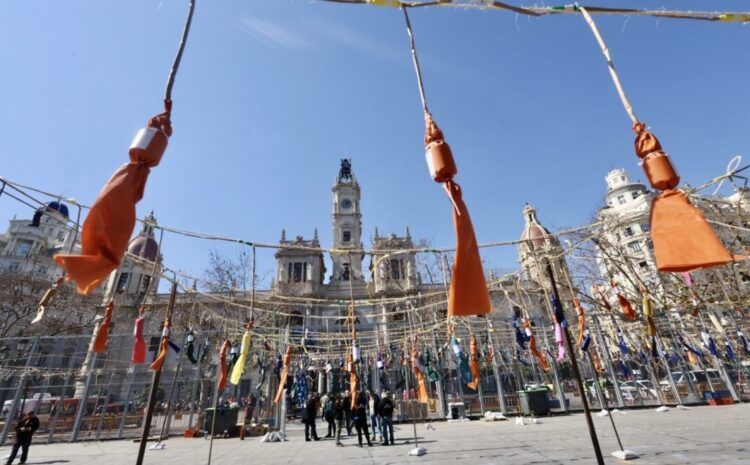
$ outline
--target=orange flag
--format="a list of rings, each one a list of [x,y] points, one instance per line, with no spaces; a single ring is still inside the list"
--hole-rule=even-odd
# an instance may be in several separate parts
[[[472,381],[466,384],[470,389],[475,390],[478,388],[480,381],[479,356],[477,340],[473,334],[470,341],[470,357],[469,364],[472,376]]]
[[[99,326],[95,338],[92,352],[99,353],[104,353],[106,350],[108,335],[111,323],[112,315],[114,306],[114,302],[110,301],[105,310],[104,318]]]
[[[647,332],[648,336],[652,337],[656,336],[657,332],[657,328],[654,321],[653,316],[654,315],[649,294],[645,288],[641,288],[642,298],[642,303],[644,316],[646,320],[647,324]]]
[[[412,353],[412,365],[414,369],[417,381],[418,387],[418,401],[421,403],[428,403],[429,397],[427,390],[425,377],[419,365],[419,359],[417,350],[413,348]]]
[[[165,112],[154,117],[148,123],[148,127],[140,131],[129,151],[130,162],[117,170],[103,188],[84,222],[81,237],[81,255],[56,255],[53,259],[65,269],[68,278],[76,281],[78,293],[89,294],[114,270],[119,266],[134,227],[136,218],[135,205],[143,196],[146,182],[151,168],[158,165],[166,148],[168,138],[172,133],[169,108]]]
[[[550,367],[545,355],[539,351],[538,346],[537,348],[535,337],[531,329],[531,325],[529,320],[525,320],[524,325],[529,344],[529,349],[530,351],[538,361],[539,365],[545,372],[550,370]]]
[[[228,372],[228,368],[227,357],[229,351],[231,347],[231,342],[226,338],[221,347],[220,352],[220,372],[218,388],[219,393],[223,392],[226,385]]]
[[[160,345],[160,349],[156,359],[152,363],[150,366],[150,369],[156,371],[160,371],[166,359],[168,353],[169,347],[169,340],[171,328],[171,320],[166,318],[164,325],[161,342]]]
[[[627,298],[621,293],[617,284],[613,279],[611,285],[615,292],[622,312],[623,314],[628,320],[633,321],[637,318],[634,310],[631,304]]]
[[[135,321],[134,328],[134,345],[131,360],[134,364],[141,364],[145,363],[146,357],[146,348],[145,341],[143,337],[145,319],[144,312],[145,312],[142,306],[139,311],[139,315]]]
[[[281,400],[286,382],[288,376],[289,366],[291,362],[291,346],[288,346],[286,350],[285,355],[283,361],[283,367],[276,396],[275,395],[274,403],[278,404]]]
[[[356,371],[356,367],[353,358],[353,357],[350,353],[348,357],[349,362],[348,363],[350,378],[350,385],[351,395],[350,410],[355,411],[357,407],[357,403],[359,392],[359,378]]]
[[[634,125],[634,129],[637,134],[635,141],[635,152],[642,159],[643,169],[652,187],[662,191],[653,201],[650,214],[651,235],[657,267],[660,271],[681,272],[721,265],[730,262],[733,258],[713,231],[701,212],[691,204],[685,194],[677,188],[680,179],[667,154],[663,151],[659,141],[653,134],[645,129],[645,125],[639,122]]]
[[[448,316],[480,315],[491,312],[491,305],[475,234],[468,209],[463,201],[460,186],[452,180],[457,171],[450,147],[444,140],[443,134],[429,113],[425,113],[426,132],[425,137],[426,158],[431,175],[436,182],[443,183],[453,206],[453,218],[457,242],[448,301]]]
[[[576,339],[576,345],[580,347],[583,341],[585,335],[586,325],[584,310],[578,298],[573,300],[573,305],[577,313],[578,319],[578,331]]]

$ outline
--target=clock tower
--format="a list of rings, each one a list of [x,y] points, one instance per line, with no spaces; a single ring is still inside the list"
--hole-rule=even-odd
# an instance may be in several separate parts
[[[351,169],[351,159],[342,159],[339,172],[332,187],[333,201],[332,223],[333,227],[333,248],[340,252],[335,252],[331,254],[333,265],[332,274],[330,279],[331,283],[342,283],[351,280],[355,282],[363,282],[362,265],[363,255],[361,251],[363,247],[361,240],[362,227],[360,205],[360,187]],[[358,252],[346,253],[347,249]]]

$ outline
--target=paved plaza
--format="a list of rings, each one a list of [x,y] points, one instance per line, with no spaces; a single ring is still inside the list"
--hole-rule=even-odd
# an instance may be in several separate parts
[[[434,431],[423,424],[416,425],[420,443],[428,452],[424,457],[410,457],[406,455],[413,446],[413,428],[411,424],[396,425],[396,446],[357,447],[356,435],[344,439],[344,447],[336,447],[332,440],[324,439],[318,442],[305,442],[303,431],[297,423],[288,426],[289,441],[282,443],[259,443],[258,438],[237,439],[218,439],[214,441],[212,463],[224,465],[241,464],[395,464],[411,462],[430,464],[595,464],[584,417],[580,414],[573,415],[543,418],[540,424],[517,425],[514,420],[495,422],[476,421],[451,423],[433,422]],[[659,413],[653,410],[628,411],[626,415],[614,415],[620,434],[626,448],[642,455],[634,464],[717,464],[726,465],[750,463],[750,405],[703,407]],[[64,464],[131,465],[135,463],[138,444],[131,441],[106,441],[32,446],[28,464]],[[210,441],[202,439],[170,438],[164,450],[147,450],[144,464],[181,465],[206,463]],[[621,462],[608,455],[618,448],[608,418],[595,416],[594,420],[606,462],[612,464]],[[8,456],[9,447],[1,447],[0,456]],[[318,423],[319,429],[324,435],[323,424]]]

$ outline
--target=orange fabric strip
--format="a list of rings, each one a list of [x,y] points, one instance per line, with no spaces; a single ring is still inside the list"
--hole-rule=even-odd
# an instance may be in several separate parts
[[[449,316],[464,316],[490,313],[492,308],[486,284],[483,268],[473,227],[468,210],[462,199],[461,187],[456,183],[450,180],[444,184],[454,206],[453,215],[457,243],[449,294],[448,309]]]
[[[92,352],[99,353],[105,353],[108,339],[108,335],[110,327],[114,305],[114,303],[110,301],[105,310],[105,314],[96,334]]]

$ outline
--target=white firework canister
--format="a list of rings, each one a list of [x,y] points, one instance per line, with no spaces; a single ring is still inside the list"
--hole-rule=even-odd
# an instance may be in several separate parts
[[[162,333],[162,337],[165,338],[170,336],[170,328],[169,326],[165,326],[163,329]]]
[[[196,337],[192,334],[189,334],[187,337],[187,342],[189,343],[194,342],[195,338]]]
[[[326,372],[330,372],[333,368],[332,364],[329,362],[325,365]]]
[[[358,361],[360,357],[360,353],[359,348],[355,345],[353,345],[352,350],[353,361]]]
[[[129,154],[135,159],[144,160],[142,159],[156,160],[160,160],[166,149],[168,141],[168,137],[164,132],[157,128],[147,127],[139,130],[133,140],[129,149]]]
[[[378,360],[377,363],[377,368],[379,369],[384,368],[384,362],[382,360]]]

